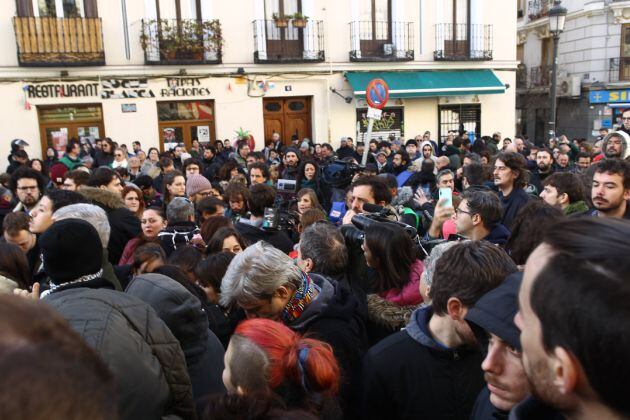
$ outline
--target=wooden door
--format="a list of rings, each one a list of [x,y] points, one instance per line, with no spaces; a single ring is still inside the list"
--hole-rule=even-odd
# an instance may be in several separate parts
[[[279,133],[283,144],[287,145],[291,143],[291,139],[293,135],[297,135],[300,140],[307,138],[312,139],[311,120],[311,97],[289,97],[287,98],[267,98],[263,99],[263,107],[265,142],[271,139],[273,133]]]
[[[48,106],[38,107],[38,112],[40,135],[40,139],[42,150],[42,155],[45,156],[48,147],[53,147],[57,153],[58,157],[62,157],[65,152],[65,147],[70,139],[74,139],[78,140],[82,143],[89,142],[94,145],[96,139],[105,137],[104,125],[102,119],[102,110],[100,105],[69,105],[60,107]]]

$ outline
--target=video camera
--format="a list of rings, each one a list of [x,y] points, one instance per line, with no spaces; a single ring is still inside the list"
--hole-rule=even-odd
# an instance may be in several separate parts
[[[299,222],[299,214],[289,209],[296,203],[297,184],[295,180],[283,179],[279,179],[277,183],[277,193],[273,207],[266,207],[264,210],[263,223],[262,228],[271,231],[275,230],[288,231],[295,230]]]
[[[440,239],[425,241],[420,238],[415,228],[404,223],[388,219],[387,216],[393,214],[390,209],[380,206],[366,203],[362,206],[366,213],[359,214],[352,217],[352,225],[345,225],[340,228],[348,247],[357,246],[361,246],[365,238],[365,231],[369,226],[380,223],[386,223],[395,225],[403,229],[409,236],[421,254],[421,259],[423,260],[428,257],[432,249],[439,244],[446,241],[445,239]]]

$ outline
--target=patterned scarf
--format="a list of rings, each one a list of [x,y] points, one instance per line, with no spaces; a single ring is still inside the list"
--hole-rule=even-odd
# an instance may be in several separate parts
[[[305,272],[301,271],[302,275],[302,282],[300,286],[283,310],[282,314],[282,318],[285,324],[289,324],[299,318],[307,306],[312,302],[314,298],[321,290],[321,288],[315,284]]]

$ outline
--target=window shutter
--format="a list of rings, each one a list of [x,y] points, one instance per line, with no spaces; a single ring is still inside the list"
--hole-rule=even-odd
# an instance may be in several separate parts
[[[98,17],[97,2],[97,0],[84,0],[84,16],[90,18],[94,18]]]
[[[32,0],[16,0],[17,4],[17,13],[19,17],[26,17],[33,16]]]

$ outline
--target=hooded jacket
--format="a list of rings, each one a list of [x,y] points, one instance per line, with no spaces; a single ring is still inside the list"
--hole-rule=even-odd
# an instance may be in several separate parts
[[[485,240],[495,245],[504,246],[509,238],[511,234],[510,230],[505,227],[505,226],[501,224],[497,224],[491,231],[484,239]]]
[[[104,209],[107,215],[111,230],[110,238],[108,246],[108,260],[114,265],[118,264],[126,245],[129,240],[139,235],[141,231],[140,221],[136,215],[126,208],[121,196],[104,189],[84,186],[78,191],[94,204]]]
[[[630,143],[630,135],[624,131],[620,130],[608,134],[603,140],[602,149],[604,156],[606,155],[606,151],[608,143],[611,137],[615,136],[615,137],[619,136],[622,137],[622,142],[621,159],[626,159],[630,154],[630,149],[628,146]]]
[[[287,326],[301,334],[324,341],[330,345],[340,366],[342,374],[340,386],[340,402],[346,418],[354,418],[359,396],[361,360],[367,348],[367,341],[364,321],[360,315],[361,311],[360,305],[351,290],[340,283],[332,282],[322,275],[311,274],[311,279],[322,289],[316,298],[308,305],[300,316]]]
[[[405,330],[393,334],[370,349],[363,360],[363,370],[362,417],[368,419],[446,419],[444,420],[468,419],[476,397],[484,385],[481,367],[482,357],[479,351],[463,347],[456,349],[447,348],[433,339],[428,327],[433,309],[429,306],[415,310]]]
[[[170,415],[177,415],[186,419],[195,417],[192,389],[183,352],[178,341],[153,309],[136,297],[112,290],[77,287],[48,294],[43,300],[63,316],[74,330],[96,351],[112,372],[118,386],[119,418],[132,420],[143,419],[156,419]]]
[[[126,289],[126,293],[135,296],[150,305],[169,328],[182,347],[192,385],[193,394],[196,401],[209,394],[226,392],[222,380],[224,349],[218,338],[208,329],[208,320],[200,301],[183,286],[174,280],[164,275],[153,273],[149,273],[135,277]]]

